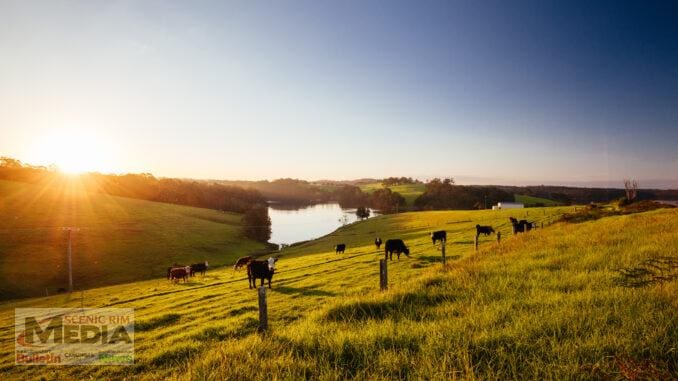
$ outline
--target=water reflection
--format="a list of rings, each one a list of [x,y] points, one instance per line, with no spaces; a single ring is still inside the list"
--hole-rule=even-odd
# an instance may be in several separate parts
[[[273,204],[269,205],[269,214],[272,224],[272,234],[270,242],[280,244],[288,244],[320,237],[332,232],[344,224],[354,222],[358,219],[355,213],[356,209],[352,208],[342,209],[338,203],[328,203],[324,204],[318,204],[305,207],[295,207],[291,208],[289,205]],[[373,210],[371,216],[375,215]]]

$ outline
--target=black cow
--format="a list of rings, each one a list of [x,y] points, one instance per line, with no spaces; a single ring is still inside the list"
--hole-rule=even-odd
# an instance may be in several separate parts
[[[335,246],[335,254],[341,253],[343,254],[346,248],[346,245],[344,244],[339,244]]]
[[[410,252],[408,248],[401,239],[390,239],[385,242],[385,259],[388,260],[388,259],[392,260],[393,253],[397,254],[397,257],[399,260],[401,252],[402,253],[409,257]]]
[[[490,226],[482,226],[478,224],[476,226],[477,236],[479,236],[481,234],[488,236],[496,231]]]
[[[264,286],[264,279],[268,279],[269,290],[271,287],[271,281],[275,271],[275,264],[278,259],[272,257],[265,261],[258,260],[254,260],[250,261],[247,265],[248,281],[250,289],[256,288],[256,279],[261,279],[261,286]]]
[[[209,266],[208,262],[206,261],[202,263],[192,264],[190,266],[190,275],[193,276],[197,273],[201,273],[202,276],[204,276]]]
[[[382,241],[380,237],[377,237],[374,242],[377,250],[379,250],[382,243]]]
[[[236,270],[240,269],[252,260],[252,257],[250,256],[246,256],[238,259],[235,263],[233,269]]]
[[[513,227],[514,234],[520,232],[524,232],[529,231],[533,228],[533,223],[528,221],[524,219],[519,221],[516,218],[510,217],[509,218]]]
[[[437,241],[441,241],[441,243],[445,243],[446,241],[446,231],[442,230],[440,231],[436,231],[431,233],[431,236],[433,244],[435,245]]]

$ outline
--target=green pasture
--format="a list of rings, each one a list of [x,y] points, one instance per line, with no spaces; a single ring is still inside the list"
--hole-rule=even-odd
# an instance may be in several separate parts
[[[662,210],[574,224],[552,222],[572,208],[556,207],[514,211],[432,211],[383,216],[347,226],[328,236],[282,252],[268,297],[270,331],[257,334],[257,292],[248,289],[244,272],[223,268],[175,285],[162,278],[68,294],[0,303],[0,370],[6,378],[83,379],[174,379],[235,380],[308,379],[331,380],[353,378],[368,380],[405,379],[617,379],[626,377],[630,369],[650,379],[675,379],[678,362],[678,288],[675,280],[635,288],[621,282],[620,270],[634,268],[645,260],[659,256],[678,257],[678,210]],[[128,367],[17,367],[13,361],[14,308],[21,307],[81,307],[111,306],[136,308],[135,365]],[[389,291],[379,292],[378,260],[384,255],[371,244],[375,236],[404,239],[411,249],[411,256],[389,262]],[[509,232],[509,215],[545,223],[545,228],[515,236]],[[480,238],[480,251],[473,251],[474,225],[492,225],[503,235],[500,245],[494,236]],[[447,266],[441,265],[441,248],[430,243],[430,230],[447,229]],[[335,243],[347,243],[345,255],[333,252]]]
[[[67,234],[61,227],[79,227],[73,236],[73,274],[75,289],[85,289],[103,285],[122,283],[162,276],[167,266],[175,262],[186,264],[206,261],[215,266],[231,264],[238,255],[262,250],[265,245],[241,237],[240,215],[197,208],[82,192],[77,183],[65,180],[61,183],[42,186],[0,180],[0,300],[6,299],[55,293],[58,289],[67,287]]]
[[[408,207],[412,207],[414,204],[414,200],[424,193],[425,189],[425,184],[405,184],[401,185],[397,185],[388,187],[391,191],[396,192],[402,195],[405,199]],[[382,189],[383,185],[380,183],[373,183],[369,184],[365,184],[360,186],[362,191],[367,193],[371,193],[378,189]]]

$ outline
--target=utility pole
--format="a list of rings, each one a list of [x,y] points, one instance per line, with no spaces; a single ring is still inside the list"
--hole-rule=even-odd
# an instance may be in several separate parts
[[[64,227],[61,229],[68,232],[68,273],[69,283],[68,290],[70,294],[73,290],[72,266],[72,232],[81,230],[75,227]]]

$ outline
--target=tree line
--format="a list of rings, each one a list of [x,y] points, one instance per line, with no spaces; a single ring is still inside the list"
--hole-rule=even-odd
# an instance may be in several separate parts
[[[414,203],[417,208],[423,210],[456,209],[466,210],[473,209],[482,209],[489,208],[494,204],[504,201],[509,201],[515,199],[512,194],[493,186],[464,186],[455,184],[454,179],[450,178],[441,179],[435,178],[427,183],[424,193],[417,198]]]
[[[414,184],[421,184],[422,182],[411,177],[387,177],[389,178],[384,178],[381,182],[381,183],[384,187],[401,185]]]

